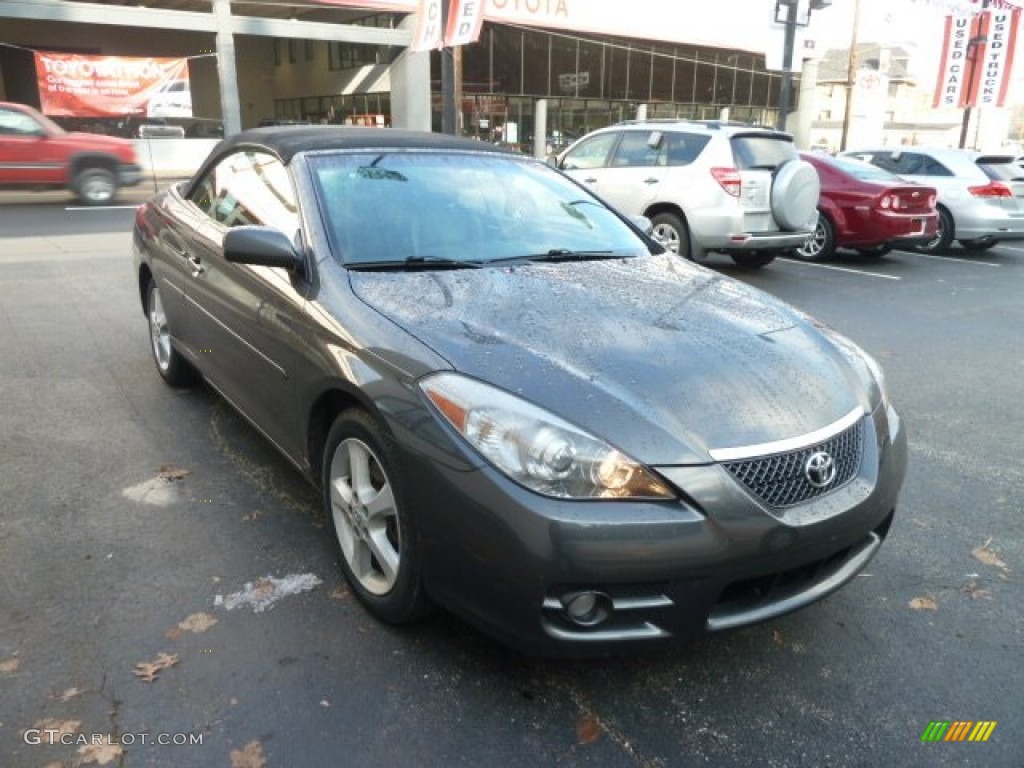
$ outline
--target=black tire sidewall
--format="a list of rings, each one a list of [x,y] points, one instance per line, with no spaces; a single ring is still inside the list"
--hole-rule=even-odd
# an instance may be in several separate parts
[[[953,242],[955,225],[951,214],[944,208],[937,209],[942,229],[942,235],[934,245],[921,244],[915,248],[919,252],[929,254],[936,253],[948,249]]]
[[[385,623],[400,624],[416,619],[425,614],[428,603],[422,585],[419,541],[414,523],[414,513],[394,439],[371,415],[361,409],[348,409],[335,418],[325,441],[320,475],[323,504],[337,557],[349,586],[369,612]],[[395,586],[385,595],[374,595],[360,585],[341,551],[333,516],[330,495],[330,468],[337,448],[345,439],[354,438],[368,446],[380,462],[391,488],[397,510],[401,551]]]

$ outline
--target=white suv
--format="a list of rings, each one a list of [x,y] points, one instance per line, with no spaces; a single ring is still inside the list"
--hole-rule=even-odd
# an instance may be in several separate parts
[[[655,236],[671,250],[696,261],[713,251],[729,254],[739,266],[758,267],[768,263],[778,254],[801,246],[815,231],[820,183],[814,167],[800,159],[790,135],[772,130],[728,123],[671,120],[625,122],[591,132],[567,148],[558,158],[557,166],[626,215],[644,215],[653,222]]]

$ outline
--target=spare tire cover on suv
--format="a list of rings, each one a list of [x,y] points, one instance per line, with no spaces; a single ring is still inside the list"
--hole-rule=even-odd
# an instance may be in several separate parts
[[[820,181],[816,170],[811,164],[795,158],[777,167],[774,173],[771,195],[771,210],[780,228],[788,230],[813,230],[817,221],[817,207],[820,190]]]

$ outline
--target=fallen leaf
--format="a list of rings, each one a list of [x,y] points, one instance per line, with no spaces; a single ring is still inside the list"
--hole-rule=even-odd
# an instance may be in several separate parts
[[[13,657],[0,663],[0,673],[7,674],[15,672],[20,666],[20,659]]]
[[[183,479],[191,473],[190,470],[179,468],[172,465],[161,465],[159,472],[159,477],[170,482],[178,481]]]
[[[785,640],[783,634],[778,630],[772,630],[772,640],[775,646],[779,648],[785,647]]]
[[[93,743],[80,747],[76,752],[82,756],[79,764],[91,764],[106,765],[116,760],[123,754],[123,750],[120,745],[111,743],[103,743],[97,744]]]
[[[263,753],[262,747],[259,741],[254,740],[250,742],[241,750],[233,750],[230,752],[231,768],[265,768],[266,762]]]
[[[66,702],[71,699],[79,695],[81,691],[75,687],[67,689],[61,694],[55,698],[62,702]]]
[[[165,636],[170,640],[175,641],[179,639],[185,632],[178,626],[176,626],[171,628],[165,632]]]
[[[980,586],[976,582],[972,581],[960,588],[961,593],[972,599],[991,599],[991,591]]]
[[[578,722],[576,728],[577,742],[582,745],[592,744],[598,740],[602,730],[598,718],[592,714],[586,714]]]
[[[917,611],[926,610],[937,611],[938,606],[934,599],[927,597],[917,597],[909,601],[909,607]]]
[[[343,587],[339,587],[329,592],[329,598],[337,600],[344,600],[348,598],[350,593],[347,588]]]
[[[67,768],[67,766],[64,762],[60,761],[56,761],[45,764],[42,768]]]
[[[172,654],[160,653],[155,661],[146,663],[136,663],[134,673],[144,681],[150,683],[155,681],[161,671],[178,663],[178,654]]]
[[[201,633],[206,631],[219,622],[214,616],[204,612],[199,613],[191,614],[178,624],[178,628],[184,631],[195,633]]]
[[[977,547],[972,550],[972,555],[978,560],[985,564],[1004,570],[1008,570],[1007,564],[999,558],[999,556],[987,546],[991,543],[991,538],[981,546]]]
[[[263,515],[263,511],[256,510],[242,517],[242,521],[253,521],[259,519]]]

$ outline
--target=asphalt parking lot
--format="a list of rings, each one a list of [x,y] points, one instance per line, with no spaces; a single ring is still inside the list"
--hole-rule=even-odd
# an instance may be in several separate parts
[[[825,266],[780,260],[758,272],[743,272],[715,259],[711,266],[783,298],[853,338],[883,363],[893,399],[911,431],[911,468],[891,535],[864,575],[820,604],[764,625],[705,640],[670,653],[581,661],[541,660],[520,656],[445,614],[401,631],[382,627],[361,610],[343,584],[313,489],[209,389],[171,391],[155,373],[128,254],[132,207],[76,210],[55,196],[0,201],[0,766],[480,766],[973,766],[1019,768],[1024,764],[1024,602],[1021,598],[1024,424],[1020,409],[1024,364],[1024,244],[931,256],[898,252],[878,261],[847,256]],[[923,742],[932,721],[996,722],[987,742]]]

